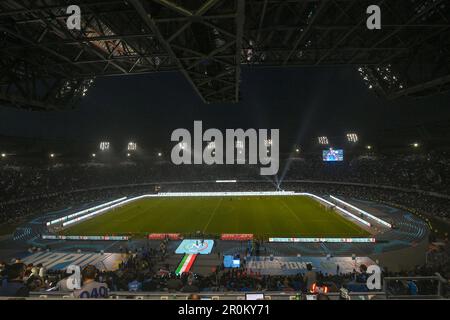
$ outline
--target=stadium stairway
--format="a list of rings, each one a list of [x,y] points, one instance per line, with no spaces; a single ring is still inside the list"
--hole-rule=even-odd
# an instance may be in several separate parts
[[[16,241],[25,241],[33,237],[32,228],[28,227],[21,227],[16,229],[13,235],[13,240]]]

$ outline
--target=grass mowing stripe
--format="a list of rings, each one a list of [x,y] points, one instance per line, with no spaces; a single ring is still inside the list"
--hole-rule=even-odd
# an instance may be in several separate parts
[[[303,222],[301,220],[295,213],[286,203],[283,199],[280,199],[280,201],[285,207],[300,224],[300,226]]]

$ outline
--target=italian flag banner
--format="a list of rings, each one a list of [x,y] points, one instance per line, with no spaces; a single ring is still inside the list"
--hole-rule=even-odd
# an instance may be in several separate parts
[[[191,268],[197,256],[197,254],[185,254],[183,258],[180,263],[175,272],[178,276],[179,275],[189,271]]]

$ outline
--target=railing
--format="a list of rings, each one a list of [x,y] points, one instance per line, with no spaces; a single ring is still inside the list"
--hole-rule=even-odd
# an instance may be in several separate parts
[[[340,293],[335,292],[326,294],[328,300],[376,300],[399,299],[444,299],[444,297],[439,295],[393,295],[382,292],[353,292],[348,294],[347,298],[343,298]],[[134,292],[111,292],[108,299],[119,300],[190,300],[190,294],[182,293],[156,293]],[[210,293],[207,292],[196,294],[202,300],[246,300],[246,295],[243,293],[222,293],[214,292]],[[305,296],[300,294],[277,292],[256,292],[259,294],[264,294],[264,300],[306,300]],[[75,299],[70,294],[56,292],[50,293],[34,292],[26,299],[39,300],[48,300]],[[12,299],[10,298],[0,298],[0,300],[5,299]]]
[[[383,287],[382,291],[363,292],[349,292],[344,295],[340,292],[333,292],[326,294],[327,299],[332,300],[367,300],[406,299],[444,299],[443,284],[448,285],[448,281],[437,273],[433,276],[397,277],[387,277],[383,278]],[[128,300],[189,300],[190,294],[177,292],[109,292],[109,299]],[[430,281],[437,284],[435,292],[428,294],[419,294],[412,295],[396,294],[391,290],[390,283],[397,281],[412,281],[417,282]],[[201,292],[196,294],[203,300],[246,300],[246,294],[253,292]],[[258,294],[264,294],[264,300],[304,300],[306,297],[299,292],[277,292],[259,291]],[[29,299],[74,299],[69,293],[63,292],[31,292]]]
[[[264,294],[264,300],[306,300],[305,296],[297,292],[263,292],[258,292],[225,293],[221,292],[203,292],[195,294],[202,300],[246,300],[246,294],[256,293],[259,294]],[[154,292],[156,293],[140,292],[109,292],[109,299],[120,300],[190,300],[190,294],[186,293]],[[44,299],[49,300],[58,299],[74,299],[70,294],[59,292],[31,292],[29,299]],[[363,292],[361,293],[353,292],[348,294],[350,300],[361,300],[386,299],[386,294],[383,292]],[[329,300],[341,300],[341,294],[337,292],[333,293],[329,293],[326,295]]]
[[[426,276],[404,277],[385,277],[383,280],[383,290],[385,293],[387,299],[411,299],[436,298],[442,298],[444,293],[443,290],[443,285],[449,282],[438,273],[433,276]],[[390,284],[393,282],[409,282],[407,281],[422,282],[422,283],[428,281],[433,284],[436,284],[435,294],[431,293],[426,295],[422,295],[420,291],[415,295],[409,295],[397,294],[392,291]]]

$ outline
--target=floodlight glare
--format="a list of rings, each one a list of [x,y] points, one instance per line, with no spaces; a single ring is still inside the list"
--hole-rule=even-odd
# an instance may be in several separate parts
[[[327,136],[320,136],[322,137],[318,137],[318,140],[319,144],[323,145],[327,145],[329,144],[329,140],[328,140]]]
[[[137,143],[133,142],[129,142],[127,146],[127,150],[130,151],[136,151],[137,149]]]
[[[50,158],[54,158],[55,156],[55,154],[51,153],[50,156]]]
[[[413,143],[413,147],[418,148],[419,147],[419,143],[415,142],[417,143]]]
[[[3,152],[1,155],[2,158],[5,158],[6,156],[5,152],[4,154]]]
[[[95,152],[94,154],[93,152],[92,157],[95,158],[96,156]]]
[[[187,148],[187,143],[183,142],[180,142],[179,144],[179,148],[182,150],[186,150]]]
[[[354,143],[358,142],[359,139],[357,134],[355,133],[348,133],[347,136],[347,140],[350,142]]]
[[[101,151],[108,151],[110,148],[110,143],[106,141],[102,141],[104,142],[101,142],[99,147]]]

